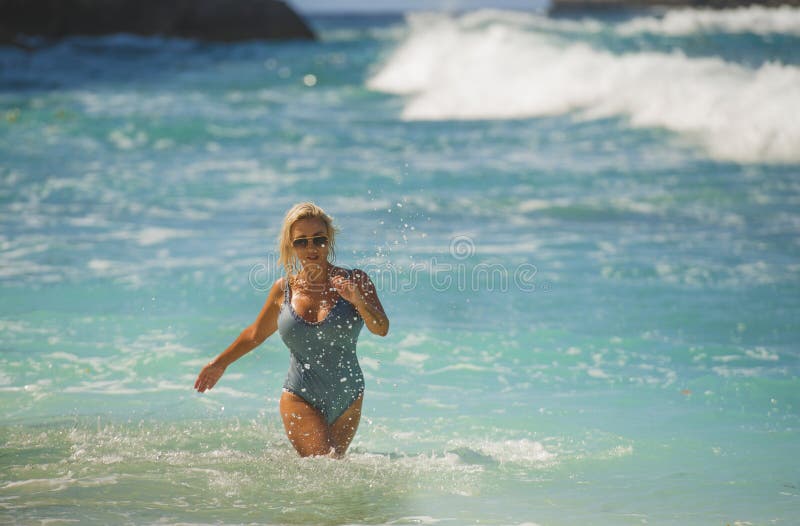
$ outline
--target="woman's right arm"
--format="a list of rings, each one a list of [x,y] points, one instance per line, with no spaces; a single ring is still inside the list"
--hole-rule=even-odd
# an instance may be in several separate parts
[[[274,283],[263,307],[257,318],[252,324],[242,331],[235,341],[224,351],[201,370],[193,387],[201,393],[211,389],[217,382],[229,365],[257,347],[276,331],[279,312],[284,297],[283,286],[284,278],[279,278]]]

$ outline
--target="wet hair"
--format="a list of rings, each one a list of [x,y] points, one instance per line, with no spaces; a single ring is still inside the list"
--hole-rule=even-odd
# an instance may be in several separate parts
[[[325,226],[329,249],[328,254],[328,262],[332,263],[335,259],[335,235],[338,229],[333,223],[333,219],[320,207],[312,202],[302,202],[294,205],[286,214],[278,239],[279,253],[279,264],[283,266],[290,280],[295,277],[300,268],[299,261],[294,252],[292,245],[291,229],[298,220],[315,218],[321,220]]]

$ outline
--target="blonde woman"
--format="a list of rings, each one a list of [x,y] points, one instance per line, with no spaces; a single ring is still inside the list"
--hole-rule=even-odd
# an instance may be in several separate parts
[[[300,456],[326,455],[338,458],[343,456],[356,432],[360,419],[364,388],[364,378],[356,356],[356,341],[364,324],[374,334],[386,336],[390,324],[368,274],[356,269],[352,271],[333,265],[336,227],[324,210],[311,202],[295,204],[286,214],[279,239],[280,261],[287,275],[276,280],[272,286],[265,304],[257,318],[229,347],[202,369],[195,383],[195,389],[202,393],[214,386],[229,365],[262,343],[277,330],[290,351],[290,363],[280,402],[280,412],[288,438]]]

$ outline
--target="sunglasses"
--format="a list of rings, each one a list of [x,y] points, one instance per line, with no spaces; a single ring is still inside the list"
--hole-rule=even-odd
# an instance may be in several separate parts
[[[328,243],[328,238],[325,236],[318,236],[311,238],[298,238],[292,241],[293,248],[307,248],[310,239],[316,247],[320,248],[324,248]]]

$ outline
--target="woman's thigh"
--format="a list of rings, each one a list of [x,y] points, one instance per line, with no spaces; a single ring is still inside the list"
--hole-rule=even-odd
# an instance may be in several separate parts
[[[315,408],[299,396],[284,390],[280,400],[280,412],[288,438],[294,447],[301,456],[322,455],[329,455],[333,447],[328,425],[320,411]]]
[[[344,455],[356,432],[360,421],[363,398],[363,394],[353,402],[349,408],[345,410],[330,427],[330,438],[335,451],[334,452],[335,456],[340,457]]]

